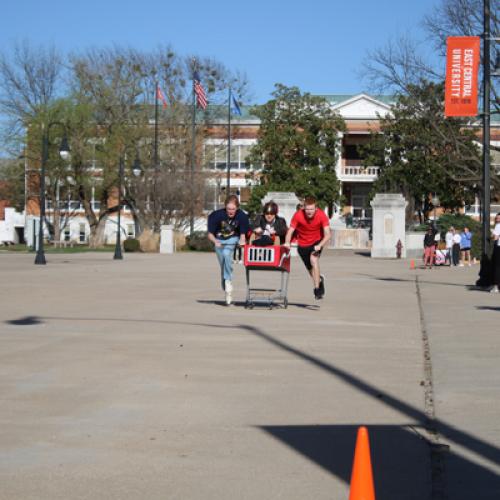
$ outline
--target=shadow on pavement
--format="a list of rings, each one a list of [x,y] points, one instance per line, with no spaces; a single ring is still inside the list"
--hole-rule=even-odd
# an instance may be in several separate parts
[[[320,306],[318,305],[308,304],[289,302],[287,307],[294,307],[311,310],[319,310]],[[228,307],[223,300],[211,300],[197,299],[196,303],[205,304],[210,304],[219,306]],[[259,309],[269,309],[269,305],[266,303],[255,303],[252,308]],[[233,306],[245,308],[246,303],[243,301],[236,301],[232,303],[232,307]],[[273,304],[273,309],[283,309],[282,304],[278,303]]]
[[[476,306],[476,309],[483,310],[500,311],[500,307],[488,306]]]
[[[422,457],[428,456],[428,442],[409,426],[395,426],[375,425],[368,427],[376,497],[388,500],[419,500],[430,498],[431,484],[430,464],[422,463]],[[260,428],[348,484],[350,480],[358,425],[300,425],[298,426],[261,426]]]
[[[457,287],[464,288],[470,291],[475,291],[488,292],[489,290],[473,285],[466,285],[458,283],[443,282],[433,281],[429,281],[419,279],[420,284],[438,285],[449,286],[453,286]],[[358,275],[370,278],[374,280],[380,281],[391,282],[406,282],[413,283],[416,281],[413,279],[407,279],[390,277],[386,277],[376,276],[368,274],[362,273],[358,273]]]
[[[418,409],[340,368],[325,362],[319,358],[311,355],[275,338],[256,327],[248,325],[239,325],[240,328],[289,353],[314,365],[350,385],[361,392],[376,399],[415,421],[424,428],[429,428],[432,421],[435,425],[441,436],[471,451],[498,466],[500,462],[500,449],[496,446],[450,425],[440,419],[430,420],[424,412]],[[473,498],[484,500],[498,500],[500,496],[500,476],[481,466],[457,455],[453,451],[448,454],[447,464],[453,464],[454,468],[453,479],[461,483],[460,489],[453,486],[454,494],[449,497],[455,500],[469,500]],[[460,477],[457,477],[457,466],[460,471]]]
[[[43,323],[42,319],[36,316],[26,316],[14,320],[10,320],[6,321],[7,324],[14,325],[22,326],[31,325],[36,325],[41,324]]]
[[[220,329],[239,329],[255,336],[277,348],[309,363],[342,381],[362,393],[375,399],[416,422],[413,428],[418,427],[429,428],[433,422],[442,437],[448,441],[459,445],[497,466],[500,464],[500,449],[496,446],[450,425],[440,419],[430,420],[423,411],[338,367],[265,333],[262,329],[250,325],[218,324],[156,320],[109,318],[68,318],[28,316],[6,322],[15,325],[36,324],[48,320],[89,321],[131,321],[170,324],[181,324]],[[334,426],[260,426],[267,432],[342,479],[348,483],[352,460],[356,425]],[[376,481],[380,481],[380,497],[390,499],[409,498],[406,493],[397,493],[393,488],[399,488],[396,478],[383,479],[392,461],[397,462],[392,466],[397,472],[403,463],[404,454],[408,452],[424,439],[411,434],[408,426],[371,426],[370,437],[373,443],[372,458],[376,466]],[[455,500],[498,500],[500,496],[500,476],[491,471],[487,468],[470,461],[451,450],[446,457],[446,466],[453,467],[453,483],[448,479],[448,498]],[[395,473],[403,478],[407,476],[416,481],[411,468]],[[427,442],[431,450],[437,446]]]

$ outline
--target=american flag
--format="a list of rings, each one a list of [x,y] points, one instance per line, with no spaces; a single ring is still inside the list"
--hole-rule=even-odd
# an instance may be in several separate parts
[[[205,91],[200,81],[198,72],[194,72],[193,78],[194,82],[194,90],[196,97],[196,104],[204,110],[207,106],[208,102]]]

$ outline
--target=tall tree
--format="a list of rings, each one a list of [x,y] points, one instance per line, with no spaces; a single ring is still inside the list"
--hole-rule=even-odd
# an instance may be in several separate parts
[[[339,132],[346,128],[342,118],[332,110],[328,102],[323,98],[302,92],[297,88],[277,84],[272,99],[265,104],[254,108],[253,113],[260,118],[261,122],[258,135],[258,143],[253,147],[248,162],[255,165],[263,165],[261,180],[261,185],[254,189],[249,207],[252,210],[259,210],[261,198],[269,191],[293,191],[300,197],[311,195],[316,197],[321,204],[328,206],[331,213],[333,203],[339,199],[339,186],[335,171],[339,139]]]
[[[63,76],[64,71],[63,56],[53,47],[36,47],[25,41],[13,45],[11,51],[0,52],[0,112],[4,121],[1,131],[4,147],[13,157],[17,156],[24,150],[27,126],[41,113],[48,113],[48,109],[53,102],[64,93]]]
[[[415,207],[421,208],[433,193],[439,196],[441,207],[455,209],[473,201],[480,182],[481,160],[477,139],[464,120],[455,118],[445,118],[443,111],[444,90],[442,84],[427,83],[419,86],[411,86],[409,95],[400,97],[392,108],[391,114],[381,120],[381,132],[373,135],[365,151],[367,164],[380,166],[380,174],[374,186],[374,191],[391,192],[403,192],[409,202],[408,213],[411,219]]]

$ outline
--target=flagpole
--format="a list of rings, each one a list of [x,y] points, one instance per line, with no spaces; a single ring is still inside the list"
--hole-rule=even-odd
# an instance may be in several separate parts
[[[193,59],[193,71],[192,78],[193,82],[192,95],[192,146],[191,157],[190,180],[190,193],[189,191],[190,199],[190,215],[190,235],[192,238],[194,231],[193,189],[195,158],[196,149],[195,138],[195,132],[196,110],[195,83],[194,73],[196,69],[196,61],[197,60]]]
[[[226,174],[227,176],[226,185],[227,183],[226,190],[226,195],[229,196],[230,194],[230,183],[231,161],[231,89],[229,86],[228,95],[228,137],[227,141],[228,145],[227,154],[227,170]]]
[[[155,110],[154,133],[154,154],[153,158],[154,164],[154,171],[153,194],[153,231],[157,231],[159,230],[157,218],[157,189],[158,167],[158,114],[159,110],[158,103],[158,83],[156,80],[155,85]]]

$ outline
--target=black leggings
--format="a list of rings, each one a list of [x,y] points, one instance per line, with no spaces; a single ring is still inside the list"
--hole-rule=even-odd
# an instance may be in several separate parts
[[[459,264],[460,254],[460,244],[456,243],[454,243],[452,247],[452,262],[454,266],[457,266]]]
[[[498,286],[499,288],[500,286],[500,246],[495,242],[492,259],[492,270],[493,284]]]

